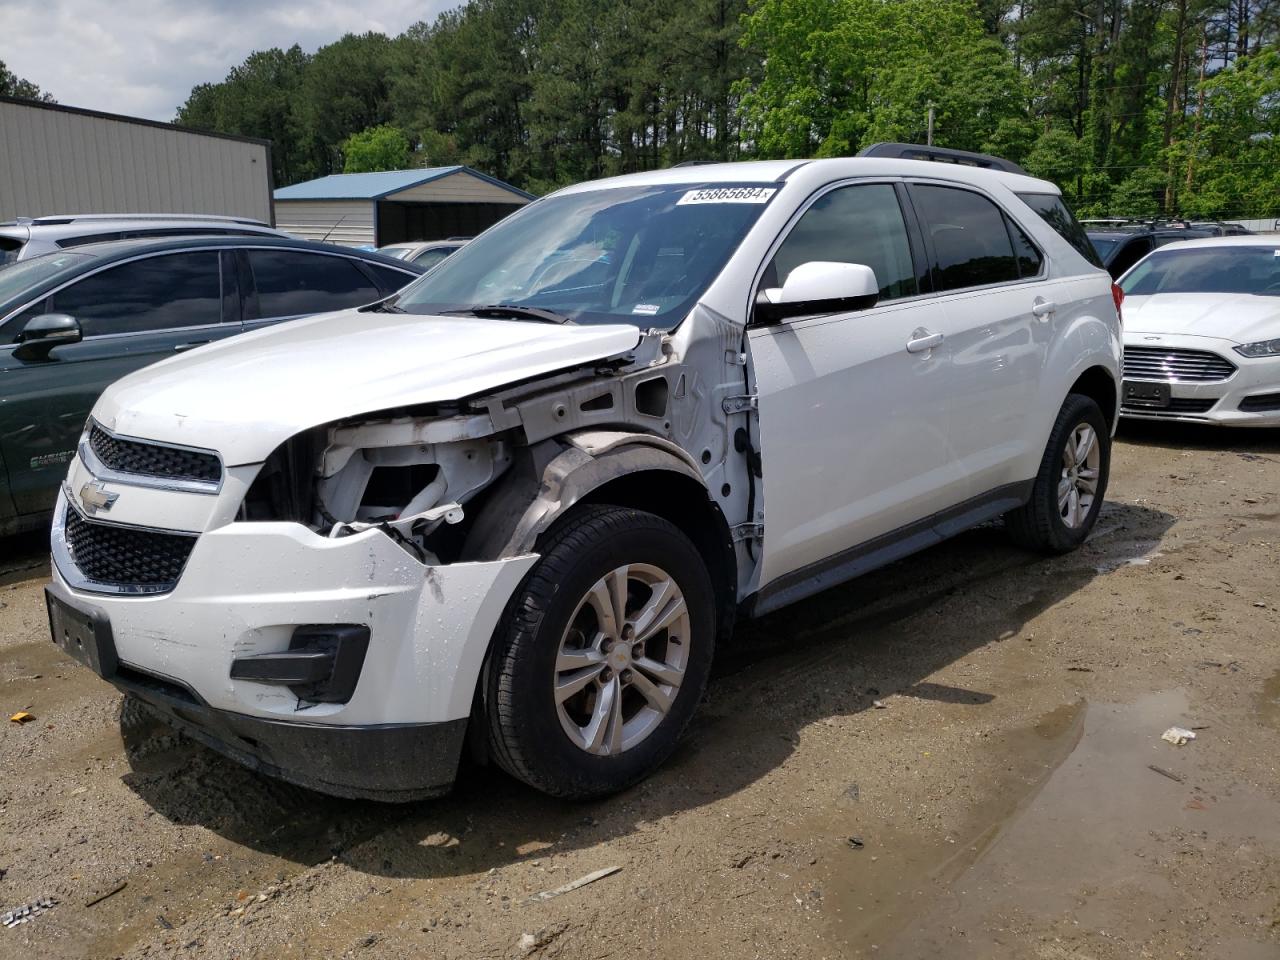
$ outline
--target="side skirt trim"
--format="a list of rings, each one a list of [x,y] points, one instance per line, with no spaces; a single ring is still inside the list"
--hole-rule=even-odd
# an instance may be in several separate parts
[[[1002,486],[788,574],[768,584],[743,602],[742,612],[745,617],[757,617],[795,602],[894,562],[1023,505],[1030,499],[1034,479]]]

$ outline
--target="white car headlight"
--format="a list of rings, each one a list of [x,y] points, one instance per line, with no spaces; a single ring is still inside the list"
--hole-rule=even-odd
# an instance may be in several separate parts
[[[1252,358],[1267,357],[1280,357],[1280,338],[1254,342],[1235,346],[1234,349],[1243,356]]]

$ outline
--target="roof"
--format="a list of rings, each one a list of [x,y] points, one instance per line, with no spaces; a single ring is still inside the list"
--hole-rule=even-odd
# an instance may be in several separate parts
[[[8,104],[76,115],[168,130],[180,134],[189,134],[261,145],[270,148],[272,141],[265,139],[228,134],[206,129],[106,112],[23,98],[0,96],[0,103]]]
[[[1179,249],[1227,247],[1260,247],[1280,251],[1280,235],[1274,234],[1255,234],[1250,235],[1214,236],[1188,239],[1164,246],[1160,250]]]
[[[463,165],[405,170],[344,174],[335,174],[277,189],[273,193],[274,200],[378,200],[411,188],[458,173],[465,173],[499,187],[525,200],[537,199],[533,195],[495,178]]]

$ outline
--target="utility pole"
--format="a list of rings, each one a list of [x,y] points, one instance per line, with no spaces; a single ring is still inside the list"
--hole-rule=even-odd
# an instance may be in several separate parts
[[[932,147],[934,140],[934,131],[935,109],[934,103],[930,102],[927,106],[927,145]]]

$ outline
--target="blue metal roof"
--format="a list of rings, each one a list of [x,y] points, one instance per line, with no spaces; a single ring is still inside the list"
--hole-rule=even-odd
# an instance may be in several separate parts
[[[357,199],[378,200],[408,189],[460,172],[473,176],[499,187],[523,199],[532,200],[534,196],[507,183],[462,165],[406,170],[331,175],[289,186],[276,189],[273,194],[274,200],[353,200]]]

